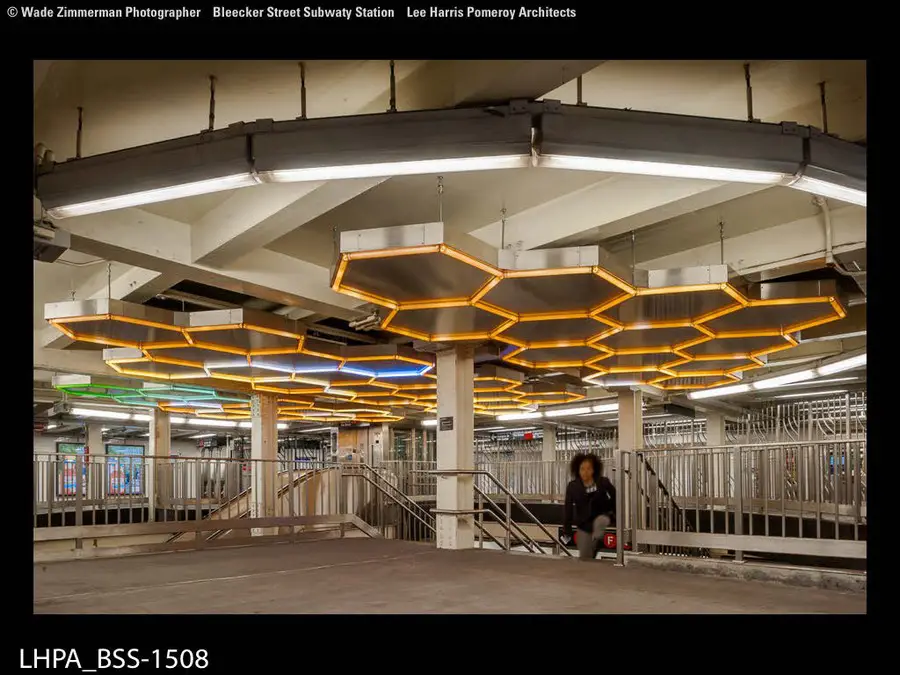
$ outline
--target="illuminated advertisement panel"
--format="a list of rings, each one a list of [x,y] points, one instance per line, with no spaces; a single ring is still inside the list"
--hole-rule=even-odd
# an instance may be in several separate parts
[[[84,461],[84,443],[57,442],[56,446],[57,456],[57,496],[72,496],[76,494],[76,457],[80,455]],[[82,495],[86,494],[87,488],[87,463],[82,463]]]
[[[114,495],[143,495],[142,479],[144,446],[140,446],[107,444],[106,448],[109,494]]]

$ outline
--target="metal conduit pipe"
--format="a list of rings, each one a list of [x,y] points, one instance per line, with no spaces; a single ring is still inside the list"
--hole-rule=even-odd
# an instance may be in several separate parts
[[[824,224],[826,245],[825,250],[826,264],[839,273],[843,275],[854,279],[867,276],[865,271],[851,271],[846,269],[835,259],[833,251],[833,228],[829,206],[826,199],[820,196],[815,196],[813,200],[822,212]],[[857,285],[865,297],[866,289],[864,284],[857,283]]]

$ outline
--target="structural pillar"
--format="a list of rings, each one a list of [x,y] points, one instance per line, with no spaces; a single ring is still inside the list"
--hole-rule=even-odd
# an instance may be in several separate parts
[[[616,507],[617,551],[616,566],[624,565],[624,547],[627,523],[631,532],[627,533],[632,545],[632,550],[638,552],[638,546],[635,540],[635,530],[640,527],[640,516],[643,510],[638,508],[638,490],[635,482],[644,467],[637,460],[637,451],[643,450],[643,412],[642,393],[638,390],[628,389],[618,392],[618,447],[615,476],[616,496]],[[630,490],[626,491],[630,476]],[[624,473],[627,467],[629,476]]]
[[[149,430],[149,457],[145,458],[144,477],[145,493],[148,497],[148,522],[156,521],[156,511],[160,502],[160,485],[164,484],[164,480],[159,480],[163,465],[171,453],[171,426],[168,412],[158,409],[152,409]]]
[[[706,427],[707,447],[720,449],[716,450],[710,450],[711,455],[709,459],[711,466],[710,476],[712,484],[707,486],[706,493],[707,497],[725,497],[728,493],[726,463],[729,459],[722,446],[726,446],[725,421],[725,416],[719,412],[707,411],[706,416]]]
[[[542,427],[542,452],[541,457],[543,465],[545,489],[540,490],[551,500],[563,497],[566,484],[566,476],[559,477],[559,473],[556,464],[556,449],[557,429],[556,425],[544,423]]]
[[[272,394],[252,394],[251,399],[251,479],[252,491],[250,518],[269,518],[276,516],[276,481],[277,469],[275,460],[277,459],[277,397]],[[275,528],[252,528],[252,536],[258,536],[275,532]]]
[[[76,473],[76,486],[80,480],[87,479],[86,493],[90,499],[105,499],[108,492],[109,469],[104,460],[106,454],[103,440],[102,423],[95,422],[87,424],[85,444],[86,451],[83,460],[86,464],[83,474],[85,479],[79,479]]]
[[[458,345],[451,349],[437,353],[437,471],[474,470],[474,348],[466,345]],[[436,511],[437,547],[444,549],[470,549],[474,547],[474,517],[472,513],[474,500],[474,477],[470,474],[448,474],[437,477],[437,507]]]

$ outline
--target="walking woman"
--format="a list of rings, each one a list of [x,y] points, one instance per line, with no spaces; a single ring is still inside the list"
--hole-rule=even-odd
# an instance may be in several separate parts
[[[573,535],[573,525],[578,529],[576,541],[581,560],[593,560],[606,531],[612,522],[615,515],[616,495],[615,487],[607,478],[602,476],[602,462],[596,455],[579,453],[571,461],[570,468],[572,479],[567,486],[565,499],[564,534],[567,538]]]

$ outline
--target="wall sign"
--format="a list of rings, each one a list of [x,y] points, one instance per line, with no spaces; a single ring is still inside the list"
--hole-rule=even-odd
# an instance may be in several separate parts
[[[452,431],[453,429],[454,418],[452,417],[443,417],[439,419],[439,431]]]

